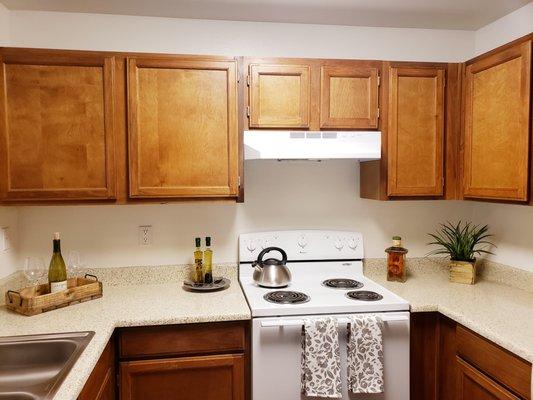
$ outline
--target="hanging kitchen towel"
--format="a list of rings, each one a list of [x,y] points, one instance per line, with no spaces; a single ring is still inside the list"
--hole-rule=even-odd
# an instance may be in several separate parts
[[[383,323],[380,318],[372,315],[359,315],[350,317],[348,333],[347,360],[347,368],[348,390],[353,393],[383,393],[384,389],[384,363],[383,352],[382,329]]]
[[[341,389],[340,358],[338,331],[338,324],[336,318],[320,318],[318,319],[305,319],[302,329],[301,383],[301,393],[310,397],[335,398],[342,398]]]

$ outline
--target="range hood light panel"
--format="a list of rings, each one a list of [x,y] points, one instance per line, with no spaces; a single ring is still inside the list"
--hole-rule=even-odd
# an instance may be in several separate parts
[[[250,131],[244,131],[244,151],[245,160],[264,159],[293,161],[298,160],[310,160],[315,161],[331,159],[353,159],[364,161],[381,159],[381,132],[377,131]]]

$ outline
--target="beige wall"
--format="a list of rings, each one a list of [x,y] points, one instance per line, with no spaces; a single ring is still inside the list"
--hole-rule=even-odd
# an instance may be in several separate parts
[[[0,46],[6,46],[10,44],[10,17],[9,12],[4,5],[0,3]]]
[[[441,61],[461,61],[471,55],[473,50],[473,32],[450,30],[404,29],[315,25],[219,21],[167,18],[26,11],[12,11],[11,16],[11,36],[12,46],[78,49],[111,50],[200,54],[348,58]]]
[[[0,251],[0,278],[10,274],[20,267],[21,264],[18,258],[19,243],[18,238],[19,238],[18,231],[19,226],[18,221],[18,210],[13,207],[0,207],[0,228],[9,227],[10,236],[14,247],[7,251]],[[0,236],[0,240],[4,239]]]
[[[459,202],[431,201],[380,202],[360,199],[358,193],[359,167],[355,161],[338,160],[320,162],[293,162],[259,161],[247,162],[245,167],[246,199],[245,204],[229,204],[198,203],[155,205],[65,207],[24,207],[19,210],[21,237],[20,247],[22,254],[49,255],[52,231],[62,231],[64,249],[79,249],[93,265],[133,265],[182,263],[190,261],[195,236],[213,235],[217,261],[235,261],[237,257],[237,238],[239,233],[275,229],[316,228],[355,230],[364,233],[366,257],[384,257],[384,249],[390,245],[392,235],[401,234],[412,256],[423,256],[426,252],[427,232],[432,231],[437,223],[448,219],[467,218],[471,205]],[[154,230],[154,246],[138,247],[137,226],[151,223]]]
[[[533,32],[533,1],[525,6],[476,31],[475,36],[475,55],[478,55],[525,35]]]

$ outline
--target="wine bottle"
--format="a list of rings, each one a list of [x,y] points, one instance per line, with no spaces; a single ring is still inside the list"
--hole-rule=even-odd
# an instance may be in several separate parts
[[[201,250],[201,239],[199,238],[195,238],[195,240],[196,250],[194,251],[195,273],[195,282],[198,283],[204,283],[203,267],[202,263],[203,253]]]
[[[51,259],[49,268],[48,277],[50,288],[50,292],[53,293],[59,292],[67,289],[67,272],[66,268],[65,263],[61,254],[60,241],[60,236],[59,232],[55,232],[53,240],[53,254]]]
[[[204,252],[204,282],[207,283],[213,283],[212,266],[212,262],[213,252],[210,247],[211,245],[211,237],[207,237],[205,238],[206,242],[206,249]]]

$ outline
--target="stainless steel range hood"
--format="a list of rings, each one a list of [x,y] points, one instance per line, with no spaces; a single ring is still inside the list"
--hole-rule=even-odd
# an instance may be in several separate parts
[[[263,159],[296,160],[356,159],[363,161],[380,159],[381,153],[381,132],[377,131],[271,131],[255,130],[253,131],[244,131],[244,152],[245,160]]]

